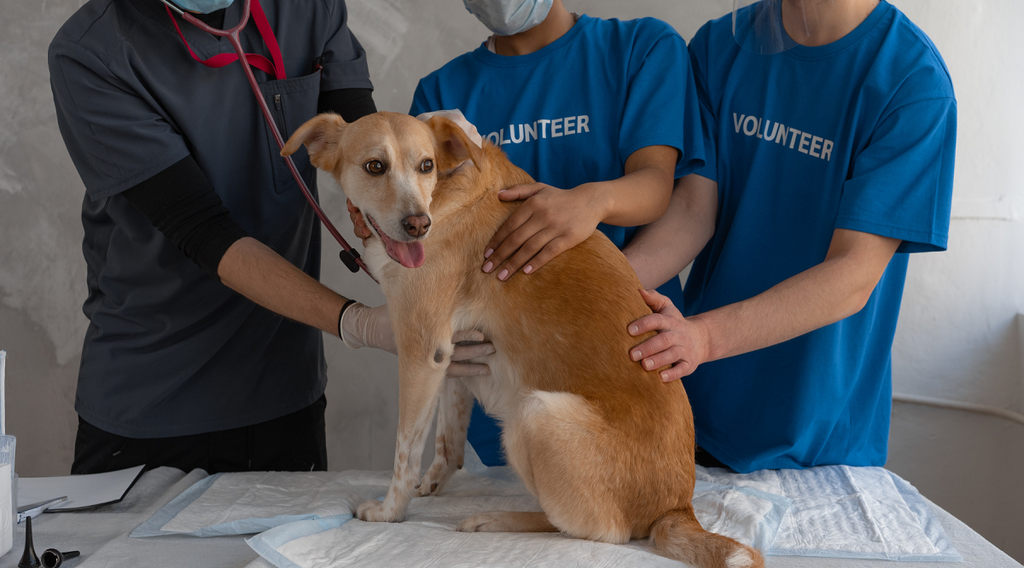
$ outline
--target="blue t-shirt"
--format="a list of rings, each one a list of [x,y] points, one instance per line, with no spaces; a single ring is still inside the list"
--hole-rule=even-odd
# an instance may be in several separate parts
[[[696,173],[718,182],[719,204],[716,233],[695,261],[684,292],[684,315],[700,313],[753,297],[824,260],[835,228],[848,229],[903,240],[864,309],[841,321],[778,345],[703,365],[683,381],[693,406],[698,444],[740,473],[765,468],[799,468],[826,464],[885,465],[891,404],[891,349],[910,252],[945,250],[947,242],[955,152],[956,104],[948,70],[934,45],[904,14],[883,0],[863,23],[841,40],[821,47],[798,46],[780,54],[767,56],[744,52],[734,41],[730,16],[707,23],[695,36],[689,49],[708,136],[705,143],[709,166]]]
[[[679,178],[704,165],[704,157],[699,108],[684,40],[665,22],[649,18],[627,21],[595,19],[582,14],[574,26],[558,40],[531,54],[512,57],[491,53],[484,45],[455,59],[419,82],[410,114],[458,108],[486,139],[502,147],[512,162],[541,182],[568,190],[584,183],[622,178],[627,157],[641,148],[656,145],[672,146],[680,151],[675,174]],[[476,406],[468,438],[486,464],[501,463],[498,427]],[[599,229],[621,248],[628,244],[637,228],[600,224]],[[675,278],[660,289],[675,300],[681,299],[681,285]]]

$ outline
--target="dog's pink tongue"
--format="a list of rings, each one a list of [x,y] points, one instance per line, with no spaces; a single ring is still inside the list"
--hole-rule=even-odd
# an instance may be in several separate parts
[[[425,259],[425,252],[423,242],[414,242],[408,243],[404,242],[390,241],[390,252],[392,257],[405,267],[410,268],[416,268],[422,265]]]

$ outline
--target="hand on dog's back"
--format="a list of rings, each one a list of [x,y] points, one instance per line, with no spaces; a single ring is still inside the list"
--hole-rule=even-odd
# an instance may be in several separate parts
[[[586,240],[594,231],[600,221],[600,209],[592,201],[593,196],[584,185],[567,191],[540,183],[514,186],[498,193],[499,199],[506,201],[526,200],[498,230],[488,243],[484,252],[485,260],[481,270],[488,273],[496,273],[499,279],[505,281],[521,268],[527,275],[540,269],[553,258]]]

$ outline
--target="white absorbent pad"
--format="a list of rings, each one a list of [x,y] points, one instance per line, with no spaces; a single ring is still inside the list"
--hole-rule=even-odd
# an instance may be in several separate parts
[[[703,527],[758,547],[766,554],[880,559],[908,561],[962,561],[925,500],[910,484],[885,469],[832,466],[800,470],[763,471],[739,475],[719,469],[698,468],[694,505]],[[453,530],[464,516],[486,510],[539,510],[535,499],[526,494],[505,468],[481,468],[470,464],[471,477],[460,473],[439,497],[413,499],[405,523],[364,523],[348,515],[312,522],[293,523],[267,531],[247,541],[264,559],[281,568],[314,568],[355,565],[375,567],[398,566],[430,567],[439,566],[679,566],[676,562],[655,555],[644,541],[618,546],[566,538],[556,534],[458,533]]]
[[[962,558],[946,535],[928,503],[913,486],[895,474],[882,468],[871,467],[824,466],[803,470],[763,470],[747,474],[738,474],[715,468],[697,468],[698,484],[702,481],[727,486],[753,489],[787,497],[792,504],[766,554],[880,559],[904,561],[959,562]]]
[[[581,567],[604,568],[679,567],[679,562],[658,556],[633,544],[616,545],[573,539],[550,533],[455,533],[449,525],[410,520],[403,523],[367,523],[356,520],[330,519],[322,521],[308,521],[290,524],[269,531],[247,541],[265,560],[280,568],[318,568],[358,566],[368,568],[419,567],[423,568],[485,566],[492,568],[514,567],[549,568]]]
[[[471,465],[454,476],[439,496],[412,499],[405,522],[399,523],[367,523],[346,515],[293,523],[269,530],[248,540],[249,545],[266,560],[281,568],[318,568],[353,566],[386,567],[487,566],[547,567],[586,566],[615,568],[676,566],[680,563],[655,554],[646,541],[635,541],[623,546],[576,539],[553,533],[461,533],[454,530],[461,521],[472,514],[491,511],[540,511],[539,502],[508,468],[486,468],[482,471]],[[698,518],[709,529],[761,548],[769,546],[790,503],[783,497],[765,494],[754,488],[726,487],[715,483],[699,482],[694,500]]]
[[[382,499],[391,481],[391,471],[353,471],[340,472],[260,472],[215,474],[201,480],[174,499],[131,533],[132,538],[180,534],[202,537],[257,533],[298,521],[332,519],[327,525],[349,519],[361,503],[371,499]],[[540,511],[539,503],[510,467],[485,467],[467,442],[463,469],[456,472],[439,496],[413,499],[409,512],[429,521],[434,530],[442,526],[450,533],[466,517],[474,513],[492,511]],[[790,504],[785,497],[765,493],[756,488],[724,486],[715,482],[697,481],[693,502],[698,519],[708,529],[761,549],[769,547]],[[323,526],[319,522],[305,527]]]
[[[349,514],[361,503],[385,494],[391,477],[390,472],[254,472],[214,474],[199,481],[179,495],[131,533],[131,537],[143,537],[182,534],[204,537],[258,533],[290,522]]]
[[[267,531],[248,541],[255,550],[277,566],[328,566],[359,562],[383,566],[398,562],[404,565],[457,565],[460,558],[471,564],[498,564],[563,565],[574,561],[590,565],[657,565],[664,560],[653,554],[645,541],[618,546],[571,539],[557,534],[459,533],[453,529],[470,514],[495,510],[540,511],[539,504],[510,468],[486,468],[467,446],[466,467],[456,473],[439,496],[413,499],[405,523],[363,523],[351,515],[363,500],[384,498],[392,472],[232,473],[207,477],[180,495],[133,532],[131,536],[252,534]],[[910,484],[884,469],[833,466],[801,470],[760,471],[745,475],[698,467],[693,505],[703,527],[756,547],[767,554],[938,561],[957,561],[961,559],[924,499]]]

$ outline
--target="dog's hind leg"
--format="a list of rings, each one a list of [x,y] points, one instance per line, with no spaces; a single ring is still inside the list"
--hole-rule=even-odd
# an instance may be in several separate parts
[[[465,441],[474,398],[461,379],[446,378],[442,387],[438,405],[438,414],[435,443],[435,455],[431,466],[424,475],[419,488],[419,496],[425,496],[439,493],[456,469],[460,469],[463,465]]]
[[[606,452],[604,434],[605,426],[601,417],[583,397],[569,393],[557,393],[536,391],[527,396],[516,417],[504,425],[503,440],[509,462],[523,479],[530,491],[537,496],[544,513],[487,513],[475,515],[462,522],[460,530],[525,532],[559,530],[573,537],[615,543],[624,543],[630,540],[631,530],[613,496],[613,489],[606,465],[601,463]]]
[[[558,528],[551,524],[544,512],[522,512],[500,511],[477,514],[467,518],[459,526],[457,530],[464,532],[558,532]]]

